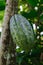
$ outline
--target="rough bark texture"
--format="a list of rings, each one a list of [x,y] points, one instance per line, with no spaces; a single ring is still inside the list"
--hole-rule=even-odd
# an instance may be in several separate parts
[[[17,0],[7,0],[7,2],[6,2],[5,15],[4,16],[3,26],[2,26],[3,28],[2,28],[2,34],[1,34],[1,44],[2,44],[2,50],[1,51],[2,53],[1,53],[0,59],[1,61],[0,61],[0,65],[15,65],[15,56],[14,55],[15,55],[15,44],[14,45],[10,34],[10,26],[9,26],[10,19],[12,15],[15,13],[12,13],[14,11],[15,12],[14,10],[16,10],[15,8],[16,8],[16,5],[14,5],[14,3],[16,4]],[[10,61],[9,61],[9,58],[6,57],[6,55],[8,56],[8,55],[10,55]],[[7,63],[8,61],[9,63]],[[13,54],[11,55],[11,54]],[[10,62],[10,61],[12,61]],[[14,49],[14,50],[13,49]],[[13,55],[14,54],[14,55]],[[14,56],[14,57],[13,57]],[[13,59],[12,58],[13,58]],[[12,60],[11,59],[12,59]],[[14,63],[13,62],[14,62]],[[13,64],[12,64],[13,63]]]
[[[9,45],[9,41],[10,37],[9,39],[10,35],[9,24],[9,22],[11,17],[12,9],[12,0],[7,0],[6,5],[5,12],[4,19],[3,23],[4,21],[2,28],[3,26],[1,38],[2,50],[2,58],[1,65],[6,65],[6,59],[4,57],[5,53],[9,50],[7,50],[8,43]]]

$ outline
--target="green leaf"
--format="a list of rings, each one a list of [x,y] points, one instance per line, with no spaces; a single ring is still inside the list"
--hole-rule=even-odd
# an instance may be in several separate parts
[[[43,25],[43,13],[40,17],[40,21]]]
[[[39,56],[41,51],[40,48],[36,47],[38,48],[34,48],[32,51],[31,56]]]
[[[43,30],[43,25],[40,25],[39,28],[39,32],[42,32]]]
[[[29,15],[29,13],[22,11],[21,14],[28,19],[29,17],[28,13]]]
[[[0,20],[4,19],[3,18],[3,16],[0,16]]]
[[[2,22],[4,14],[4,10],[2,11],[0,11],[0,23],[4,22],[3,21]]]
[[[43,12],[43,6],[40,6],[40,12]]]
[[[40,0],[40,3],[43,4],[43,0]]]
[[[31,6],[35,7],[37,5],[38,1],[39,0],[27,0],[27,1]]]
[[[5,1],[1,0],[3,1],[0,1],[0,10],[4,10],[5,8]]]
[[[33,18],[37,17],[38,14],[37,13],[35,10],[31,10],[30,12],[26,12],[22,11],[21,14],[28,19],[35,19]]]

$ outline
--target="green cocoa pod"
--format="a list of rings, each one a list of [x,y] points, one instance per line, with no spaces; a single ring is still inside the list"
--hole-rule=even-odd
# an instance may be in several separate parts
[[[10,22],[10,29],[13,40],[17,45],[20,45],[18,46],[22,48],[22,50],[23,50],[27,53],[33,48],[35,43],[34,42],[34,37],[33,30],[29,22],[26,18],[19,14],[15,14],[15,15],[11,17]]]

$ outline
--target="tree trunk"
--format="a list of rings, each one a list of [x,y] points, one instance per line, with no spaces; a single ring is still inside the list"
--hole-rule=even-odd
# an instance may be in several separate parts
[[[11,0],[7,0],[6,5],[4,18],[3,24],[2,28],[3,26],[2,31],[1,39],[2,49],[2,55],[1,59],[2,57],[1,64],[0,65],[6,65],[6,58],[4,56],[7,52],[7,50],[8,52],[7,47],[9,43],[9,41],[10,37],[9,39],[10,35],[9,24],[9,22],[11,17],[12,9],[12,5],[13,1]]]
[[[17,4],[14,2],[17,2],[17,0],[7,0],[6,5],[4,18],[3,24],[2,28],[3,26],[2,31],[1,38],[1,42],[2,46],[1,51],[0,61],[1,59],[0,64],[1,65],[15,65],[15,61],[15,57],[13,57],[15,54],[15,43],[14,46],[13,45],[12,47],[13,43],[10,33],[10,26],[9,25],[11,16],[15,13],[12,12],[16,9],[13,8],[17,8],[16,5],[12,4],[14,3]],[[14,63],[12,64],[8,61],[10,59],[7,58],[9,54],[10,53],[11,53],[12,52],[12,56],[10,56],[14,58],[10,61]],[[10,49],[12,49],[12,48],[13,46],[14,51]],[[12,61],[13,59],[14,61],[14,62]],[[13,7],[14,6],[16,7]],[[11,43],[12,43],[12,44],[11,45]],[[14,54],[14,55],[13,56],[13,54]],[[10,63],[7,63],[8,62]],[[11,55],[11,54],[10,54],[10,55]]]
[[[40,57],[40,61],[43,62],[43,52],[42,52]]]

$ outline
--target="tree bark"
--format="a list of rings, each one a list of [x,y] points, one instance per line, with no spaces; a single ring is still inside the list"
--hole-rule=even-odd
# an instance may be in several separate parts
[[[40,61],[43,62],[43,52],[42,52],[40,57]]]
[[[18,3],[17,5],[18,1],[16,0],[7,0],[6,5],[4,18],[2,29],[1,40],[1,44],[2,44],[1,48],[2,46],[1,51],[2,52],[0,58],[1,62],[0,60],[0,65],[15,65],[16,64],[16,60],[15,51],[16,47],[15,42],[14,44],[10,33],[10,27],[9,23],[10,25],[10,20],[11,16],[15,14],[16,12],[17,14],[17,7]]]
[[[7,47],[9,43],[10,37],[10,31],[9,27],[10,29],[9,22],[12,15],[12,9],[13,11],[12,6],[13,8],[12,4],[13,6],[13,0],[7,0],[6,5],[4,18],[2,29],[1,40],[2,47],[1,52],[0,61],[1,59],[0,64],[1,65],[6,65],[6,61],[5,54],[6,54],[8,50]]]

